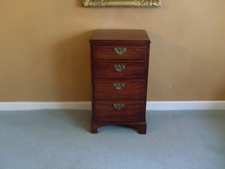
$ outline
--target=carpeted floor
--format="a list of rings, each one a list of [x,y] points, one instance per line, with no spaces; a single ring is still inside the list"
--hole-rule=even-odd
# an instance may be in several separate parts
[[[140,135],[131,129],[120,127],[111,126],[102,128],[99,133],[95,135],[89,133],[90,112],[86,111],[49,111],[6,112],[0,112],[0,169],[225,169],[225,112],[221,111],[198,111],[154,112],[148,113],[148,130],[147,135]]]

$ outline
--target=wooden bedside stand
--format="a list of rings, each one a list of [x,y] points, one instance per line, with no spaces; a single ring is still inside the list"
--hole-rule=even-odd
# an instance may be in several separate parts
[[[92,116],[91,133],[97,133],[97,128],[107,125],[124,125],[136,129],[141,134],[146,134],[146,122],[145,118],[146,108],[147,83],[148,79],[148,69],[149,57],[150,41],[147,34],[144,30],[95,30],[90,40],[91,50],[92,72],[92,89],[93,93],[92,100],[92,109],[93,113]]]

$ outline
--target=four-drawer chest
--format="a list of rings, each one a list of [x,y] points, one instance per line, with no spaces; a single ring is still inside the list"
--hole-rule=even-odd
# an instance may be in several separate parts
[[[91,49],[92,75],[92,111],[91,133],[97,133],[98,128],[107,125],[122,125],[130,127],[137,130],[141,134],[146,134],[146,98],[147,92],[148,70],[150,43],[147,33],[143,30],[95,30],[90,40]]]

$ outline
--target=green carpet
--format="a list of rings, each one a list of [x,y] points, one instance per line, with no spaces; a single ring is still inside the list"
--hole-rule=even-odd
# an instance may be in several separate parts
[[[47,110],[45,111],[7,112],[0,112],[0,169],[225,169],[225,112],[221,111],[184,111],[152,112],[148,113],[148,128],[147,135],[139,135],[134,130],[123,127],[109,126],[100,129],[98,134],[89,134],[90,116],[90,112],[86,111],[58,111]]]

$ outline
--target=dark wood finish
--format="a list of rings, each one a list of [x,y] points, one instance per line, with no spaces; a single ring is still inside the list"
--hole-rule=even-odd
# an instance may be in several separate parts
[[[115,48],[116,50],[117,46],[95,46],[95,49],[96,59],[117,59],[121,60],[126,59],[124,60],[139,59],[145,59],[146,54],[146,48],[142,46],[136,47],[138,46],[134,46],[128,47],[130,46],[119,45],[118,47],[126,49],[126,51],[123,55],[119,55],[115,52]]]
[[[91,132],[96,134],[98,128],[110,124],[127,126],[136,130],[141,134],[146,134],[146,122],[145,118],[147,89],[148,71],[148,66],[150,42],[146,32],[143,30],[96,30],[90,40],[91,48],[92,74],[92,86],[93,91],[92,102],[92,107],[93,113],[92,117]]]
[[[94,94],[96,99],[101,100],[105,100],[105,98],[117,99],[136,100],[144,100],[145,98],[145,81],[142,79],[134,79],[136,80],[131,79],[127,80],[119,79],[112,80],[106,79],[96,79],[95,83],[95,87]],[[121,85],[122,83],[122,87]]]
[[[124,62],[120,60],[116,62],[105,62],[101,60],[102,61],[97,61],[95,62],[96,74],[95,74],[97,78],[134,78],[144,78],[146,69],[146,66],[144,62],[137,62],[129,63],[128,61]],[[122,64],[126,66],[126,68],[124,71],[120,72],[115,71],[115,67],[114,69],[115,64]]]
[[[132,43],[136,41],[140,41],[144,43],[149,42],[149,38],[145,30],[127,30],[121,29],[123,30],[98,30],[94,31],[93,35],[92,36],[91,41],[130,41],[127,43]]]
[[[100,119],[100,121],[107,122],[121,122],[119,121],[128,122],[141,122],[145,120],[145,116],[144,116],[143,112],[145,112],[144,101],[126,101],[120,100],[122,101],[97,101],[95,106],[95,110],[94,111],[96,112],[95,116],[97,120]],[[126,106],[123,109],[119,110],[115,110],[113,106],[114,103],[122,103]]]

